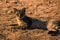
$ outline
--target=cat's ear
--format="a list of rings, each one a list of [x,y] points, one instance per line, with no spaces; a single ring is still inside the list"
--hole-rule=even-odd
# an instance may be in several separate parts
[[[22,8],[24,9],[19,10],[20,15],[23,16],[25,15],[26,9],[27,8]]]
[[[15,14],[18,10],[19,9],[14,8],[14,12]]]

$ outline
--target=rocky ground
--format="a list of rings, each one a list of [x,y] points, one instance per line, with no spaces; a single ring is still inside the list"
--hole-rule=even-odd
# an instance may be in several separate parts
[[[50,31],[50,33],[46,28],[47,24],[47,20],[48,21],[52,19],[58,20],[56,19],[60,20],[60,8],[59,4],[60,6],[60,1],[58,0],[0,0],[0,40],[60,40],[60,32],[58,31],[54,32]],[[28,22],[26,22],[28,26],[28,27],[24,29],[20,28],[20,26],[18,26],[18,22],[16,18],[16,12],[19,13],[17,12],[24,13],[20,16],[22,17],[23,16],[25,17],[21,20],[26,21]]]

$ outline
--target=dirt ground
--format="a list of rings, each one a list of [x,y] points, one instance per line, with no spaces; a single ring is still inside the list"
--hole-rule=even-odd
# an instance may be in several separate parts
[[[60,0],[0,0],[0,40],[60,40],[60,31],[56,31],[54,32],[50,31],[50,33],[46,28],[47,24],[47,20],[48,21],[52,19],[58,20],[59,19],[60,21]],[[25,12],[26,17],[24,20],[24,18],[21,20],[26,21],[27,21],[26,24],[27,22],[28,28],[24,29],[25,28],[20,28],[20,26],[18,26],[18,22],[16,18],[16,12],[20,12],[21,10],[21,13],[24,13],[20,16],[25,16],[23,15]]]

